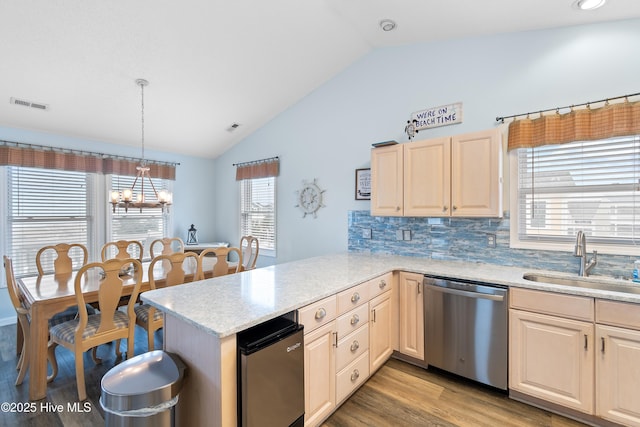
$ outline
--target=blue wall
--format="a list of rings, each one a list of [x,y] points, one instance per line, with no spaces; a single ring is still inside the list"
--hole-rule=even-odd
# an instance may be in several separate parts
[[[640,73],[640,55],[634,54],[640,45],[640,19],[617,22],[444,41],[378,49],[374,50],[215,160],[217,199],[225,202],[215,205],[216,236],[227,241],[238,241],[238,190],[234,180],[233,163],[278,155],[281,159],[281,172],[277,182],[277,257],[271,262],[281,262],[348,249],[348,211],[369,211],[370,202],[354,200],[355,169],[369,167],[371,143],[387,140],[408,141],[403,128],[411,112],[462,101],[464,113],[463,123],[422,131],[415,138],[420,139],[459,134],[497,127],[495,117],[579,103],[638,92],[638,77]],[[321,208],[316,219],[302,217],[295,200],[301,181],[316,178],[324,191],[326,208]],[[478,230],[490,230],[493,226],[480,220]],[[509,183],[505,181],[505,208],[508,209]]]

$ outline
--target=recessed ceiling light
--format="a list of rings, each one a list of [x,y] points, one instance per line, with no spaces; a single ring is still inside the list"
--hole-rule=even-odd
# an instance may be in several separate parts
[[[396,28],[396,24],[393,20],[387,19],[383,19],[385,20],[381,20],[379,24],[382,30],[386,32],[392,31]]]
[[[606,0],[577,0],[575,4],[579,9],[584,10],[593,10],[599,8],[605,4]]]

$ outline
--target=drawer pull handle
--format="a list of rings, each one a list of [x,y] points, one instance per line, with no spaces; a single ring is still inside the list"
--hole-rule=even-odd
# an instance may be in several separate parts
[[[354,382],[358,379],[360,375],[358,369],[354,369],[353,373],[351,375],[351,381]]]
[[[320,320],[324,318],[326,315],[327,314],[325,309],[323,308],[321,308],[317,310],[315,314],[315,318],[316,320]]]
[[[586,334],[584,334],[584,349],[587,350],[588,350],[588,335]]]
[[[361,298],[358,292],[357,292],[352,295],[351,300],[352,303],[357,303]]]
[[[350,322],[352,326],[356,325],[360,320],[358,315],[356,314],[355,313],[352,317]]]
[[[604,353],[605,351],[605,338],[603,337],[601,337],[601,352]]]
[[[355,339],[350,347],[351,352],[356,352],[360,347],[359,342],[356,340]]]
[[[382,289],[384,289],[386,286],[387,285],[385,280],[381,280],[379,284],[379,288]]]

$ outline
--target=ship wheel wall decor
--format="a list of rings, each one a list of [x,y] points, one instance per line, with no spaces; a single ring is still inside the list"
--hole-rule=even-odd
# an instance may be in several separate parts
[[[315,219],[317,216],[317,212],[320,208],[325,206],[323,203],[323,193],[327,190],[322,190],[317,184],[317,178],[312,181],[303,181],[301,189],[297,191],[297,203],[295,206],[301,209],[303,213],[303,219],[308,215],[312,215]]]

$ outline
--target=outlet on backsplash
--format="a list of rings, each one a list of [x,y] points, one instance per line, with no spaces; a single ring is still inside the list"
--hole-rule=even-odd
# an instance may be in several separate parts
[[[411,239],[411,230],[403,230],[403,240],[406,241],[410,241]]]
[[[487,233],[487,247],[494,248],[496,247],[496,234],[489,233],[488,235]]]

